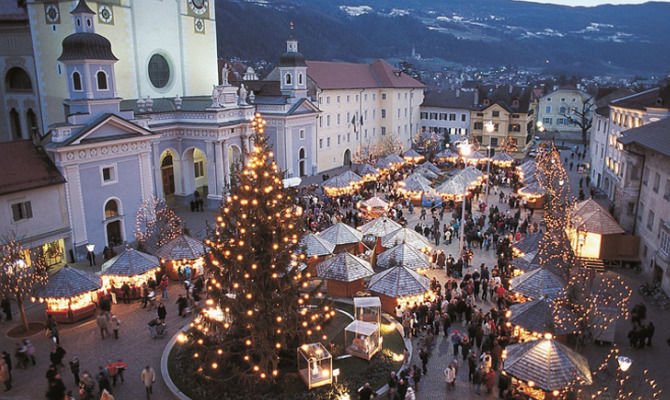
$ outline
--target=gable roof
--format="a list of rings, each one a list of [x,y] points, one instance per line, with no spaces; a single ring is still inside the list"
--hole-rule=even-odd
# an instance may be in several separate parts
[[[528,113],[530,105],[530,96],[531,92],[530,88],[523,86],[514,86],[510,85],[500,86],[486,85],[478,88],[479,92],[479,104],[473,107],[476,110],[484,110],[495,104],[499,105],[507,111],[511,113]],[[514,100],[518,100],[518,105],[515,106]],[[488,98],[489,105],[485,104]]]
[[[636,144],[649,150],[654,151],[670,158],[670,118],[666,118],[659,121],[650,123],[639,127],[626,130],[622,132],[622,137],[617,140],[625,145]]]
[[[3,142],[0,143],[0,154],[4,155],[0,159],[0,195],[12,193],[25,190],[65,183],[65,179],[45,152],[40,148],[35,147],[30,140],[19,140],[21,141]]]
[[[72,124],[73,129],[73,134],[63,142],[50,142],[48,146],[56,147],[106,141],[109,140],[116,140],[143,136],[152,134],[152,132],[140,126],[117,115],[110,113],[105,113],[86,125],[78,125]],[[117,134],[95,136],[96,130],[107,124],[112,124],[121,131]]]
[[[574,212],[575,216],[574,220],[577,230],[597,233],[602,235],[617,234],[624,233],[625,231],[610,214],[608,211],[593,199],[588,199],[576,204]]]
[[[425,92],[424,99],[422,106],[427,107],[436,107],[447,108],[464,109],[468,110],[472,109],[475,104],[475,91],[464,91],[456,89],[458,90],[432,90]]]
[[[341,62],[319,61],[306,61],[308,77],[314,81],[321,89],[353,89],[376,88],[422,88],[426,86],[382,60],[380,59],[371,64],[345,63]]]
[[[610,102],[610,106],[641,110],[645,110],[648,108],[670,108],[670,85],[668,86],[654,88],[629,96],[617,99]]]

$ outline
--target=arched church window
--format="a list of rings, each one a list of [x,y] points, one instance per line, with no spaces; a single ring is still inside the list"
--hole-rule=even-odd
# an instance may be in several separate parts
[[[292,83],[292,77],[290,73],[287,73],[285,76],[285,84],[287,85],[291,85]]]
[[[5,86],[7,91],[22,91],[31,90],[32,86],[30,78],[26,71],[23,69],[18,67],[10,68],[5,77]]]
[[[105,204],[105,219],[107,219],[115,217],[119,215],[119,210],[118,203],[116,200],[112,199]]]
[[[75,91],[81,91],[82,89],[82,84],[81,77],[80,73],[75,71],[74,73],[73,71],[72,77],[73,87]]]
[[[108,89],[107,76],[105,72],[103,71],[98,71],[96,75],[97,78],[97,82],[98,90],[106,90]]]
[[[26,118],[30,134],[40,136],[39,129],[35,112],[31,109],[27,109],[29,110],[26,113]]]
[[[305,150],[304,148],[300,148],[299,153],[299,159],[301,159],[301,160],[305,158]]]
[[[157,88],[164,88],[168,83],[170,79],[170,67],[168,62],[165,57],[159,54],[155,54],[151,56],[148,65],[148,74],[152,85]]]

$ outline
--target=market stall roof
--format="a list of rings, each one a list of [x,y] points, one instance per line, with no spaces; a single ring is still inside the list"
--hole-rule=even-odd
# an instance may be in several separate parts
[[[415,172],[409,176],[403,181],[399,184],[402,190],[410,192],[419,192],[428,193],[433,191],[433,189],[430,185],[431,182],[426,178],[420,174]]]
[[[424,294],[430,291],[430,280],[407,268],[402,266],[398,266],[386,270],[376,274],[371,278],[368,285],[368,289],[374,292],[394,298],[400,298]]]
[[[317,276],[324,279],[329,279],[344,282],[351,282],[371,276],[375,274],[370,263],[358,257],[346,252],[342,252],[316,265],[317,272]]]
[[[431,247],[431,242],[424,236],[409,228],[401,228],[394,231],[381,238],[381,245],[385,248],[391,248],[399,244],[406,243],[419,250]]]
[[[363,234],[349,225],[340,222],[332,226],[317,234],[320,238],[336,245],[346,244],[359,242],[362,240]]]
[[[358,169],[358,175],[361,176],[375,176],[379,174],[379,170],[373,166],[369,164],[366,163],[361,165]]]
[[[187,235],[183,234],[173,239],[159,249],[156,254],[160,259],[167,260],[195,260],[202,256],[206,255],[209,251],[209,248],[201,242]]]
[[[511,324],[519,326],[530,332],[545,333],[551,333],[555,335],[566,335],[577,331],[576,318],[574,314],[569,310],[555,303],[548,299],[541,298],[527,302],[511,305],[509,309],[511,316],[507,319]]]
[[[416,151],[414,149],[410,149],[403,153],[403,158],[409,158],[413,159],[420,158],[424,158],[424,156],[420,154]]]
[[[486,159],[486,156],[477,151],[473,151],[471,154],[465,157],[466,160],[473,160],[478,161]]]
[[[543,236],[543,233],[532,233],[534,234],[529,234],[525,236],[519,241],[512,244],[513,248],[522,253],[527,254],[532,252],[537,251],[539,243]]]
[[[495,164],[495,162],[506,163],[513,162],[516,160],[508,154],[504,152],[501,152],[496,154],[492,157],[492,160]]]
[[[515,292],[532,299],[547,298],[552,299],[558,297],[560,293],[565,287],[566,283],[563,277],[554,268],[546,267],[542,267],[523,274],[519,276],[512,278],[510,285],[510,291]]]
[[[533,182],[519,189],[518,193],[522,195],[533,196],[541,196],[545,194],[545,190],[541,187],[537,181],[533,181]]]
[[[459,155],[449,149],[444,149],[436,154],[436,158],[441,159],[455,159],[459,158]]]
[[[440,176],[427,167],[420,166],[414,170],[414,174],[419,174],[424,177],[428,179],[436,179]]]
[[[350,187],[349,186],[354,183],[358,183],[363,181],[363,178],[352,171],[348,170],[341,174],[327,180],[328,181],[323,182],[321,186],[327,188],[337,188],[337,189]]]
[[[377,259],[376,265],[383,268],[388,268],[397,265],[401,265],[413,270],[430,268],[431,264],[428,259],[427,255],[414,248],[406,243],[402,243],[380,254]]]
[[[526,253],[522,256],[514,258],[509,264],[524,272],[527,272],[540,267],[538,263],[537,258],[538,251],[537,250]]]
[[[459,172],[458,175],[461,175],[465,179],[472,184],[480,178],[484,177],[486,175],[481,171],[473,166],[468,166]]]
[[[143,274],[159,267],[160,265],[158,258],[154,256],[138,251],[132,248],[128,248],[121,253],[107,261],[102,266],[100,275],[122,276],[126,276],[130,277]]]
[[[370,336],[374,334],[380,327],[375,323],[368,322],[359,320],[355,320],[345,327],[345,331],[347,331],[365,335],[366,336]]]
[[[389,205],[389,203],[383,200],[377,196],[375,196],[371,198],[362,202],[362,205],[366,207],[375,208],[387,208]]]
[[[436,188],[435,190],[438,194],[450,196],[462,196],[466,188],[469,189],[471,188],[471,182],[467,180],[464,176],[459,173],[453,176],[443,183]]]
[[[358,228],[363,235],[373,235],[377,237],[382,237],[403,227],[401,225],[385,216],[381,216],[366,223]]]
[[[311,233],[306,235],[301,239],[299,243],[299,247],[304,248],[304,251],[307,257],[324,256],[332,254],[336,246],[332,243],[316,235],[316,234]]]
[[[35,297],[44,299],[49,298],[71,298],[85,293],[99,290],[102,286],[102,282],[100,277],[92,273],[80,270],[66,265],[58,271],[50,275],[46,285],[36,290]]]
[[[593,199],[588,199],[576,204],[573,216],[573,221],[577,230],[601,234],[601,235],[620,234],[626,232],[611,215],[608,211]]]
[[[504,371],[513,376],[526,382],[531,381],[539,388],[546,391],[561,390],[567,387],[572,383],[577,380],[585,384],[592,384],[592,378],[588,363],[585,357],[552,339],[542,339],[506,346],[507,356],[504,362]]]
[[[403,164],[406,162],[403,158],[398,155],[394,153],[385,157],[385,158],[389,163],[396,164]]]
[[[427,161],[420,165],[420,168],[426,168],[430,170],[434,173],[439,175],[443,174],[442,173],[441,169],[436,166],[429,161]]]

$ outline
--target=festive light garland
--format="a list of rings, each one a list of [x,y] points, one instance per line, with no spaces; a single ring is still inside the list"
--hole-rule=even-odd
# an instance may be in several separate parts
[[[173,209],[168,206],[164,199],[154,196],[145,200],[138,209],[136,217],[136,223],[135,236],[138,242],[144,246],[152,250],[156,250],[182,234],[183,233],[182,224],[182,220],[176,214]]]

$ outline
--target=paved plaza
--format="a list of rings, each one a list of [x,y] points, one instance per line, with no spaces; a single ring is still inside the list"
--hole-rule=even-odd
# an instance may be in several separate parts
[[[166,337],[151,340],[147,326],[148,321],[156,317],[156,312],[142,309],[139,301],[129,305],[117,304],[111,309],[121,320],[120,339],[107,338],[102,341],[94,319],[71,325],[60,324],[61,344],[67,352],[61,374],[68,389],[75,390],[73,377],[66,364],[75,356],[80,358],[81,372],[88,371],[95,377],[99,366],[104,366],[108,360],[122,359],[130,365],[125,374],[125,383],[117,384],[113,391],[117,400],[144,399],[144,389],[139,377],[141,369],[147,365],[153,366],[157,376],[152,399],[166,400],[172,398],[160,375],[160,358],[168,339],[188,322],[177,316],[176,301],[178,294],[185,292],[180,284],[173,283],[170,288],[169,298],[165,303],[168,312]],[[661,311],[648,304],[648,320],[652,319],[657,328],[653,347],[640,350],[631,349],[628,345],[626,336],[631,322],[622,320],[617,324],[616,341],[624,353],[634,360],[630,372],[634,375],[640,374],[643,369],[648,369],[670,397],[670,369],[665,368],[665,362],[670,356],[670,347],[665,343],[670,327],[667,311]],[[422,378],[417,398],[423,400],[451,398],[466,399],[496,399],[497,389],[493,394],[477,396],[467,379],[467,365],[461,359],[455,391],[445,395],[443,370],[453,357],[449,339],[439,335],[435,341],[428,366],[428,374]],[[52,342],[41,332],[29,338],[36,347],[37,365],[24,370],[13,368],[13,388],[8,392],[0,392],[0,399],[29,400],[44,398],[47,386],[45,375],[49,364],[49,354]],[[179,211],[193,235],[202,238],[204,233],[205,221],[213,218],[214,212],[193,213],[180,206]],[[14,306],[14,319],[13,323],[1,322],[0,350],[13,354],[18,339],[9,338],[6,334],[7,330],[18,323],[19,315]],[[620,271],[634,291],[631,306],[642,301],[637,291],[639,284],[650,279],[643,272],[639,274],[629,270]],[[472,265],[478,266],[482,263],[492,266],[495,260],[495,252],[475,249]],[[591,367],[609,351],[609,346],[592,346],[581,352],[590,359]],[[27,309],[30,321],[44,321],[44,305],[30,304]],[[454,240],[450,246],[440,245],[446,254],[457,255],[458,241]],[[568,171],[575,196],[580,176],[574,170]],[[416,225],[421,210],[417,208],[412,215],[406,215],[410,228]],[[497,204],[503,211],[507,209],[507,205],[499,204],[494,188],[489,197],[489,204]],[[429,277],[436,276],[443,283],[445,279],[444,271],[428,271]],[[414,339],[415,356],[411,362],[420,365],[417,340]],[[486,311],[492,303],[478,301],[478,305]],[[443,223],[449,223],[452,217],[445,213]],[[533,219],[539,221],[542,213],[536,212]],[[463,326],[455,322],[452,327],[461,330]],[[90,268],[78,264],[77,268]]]

